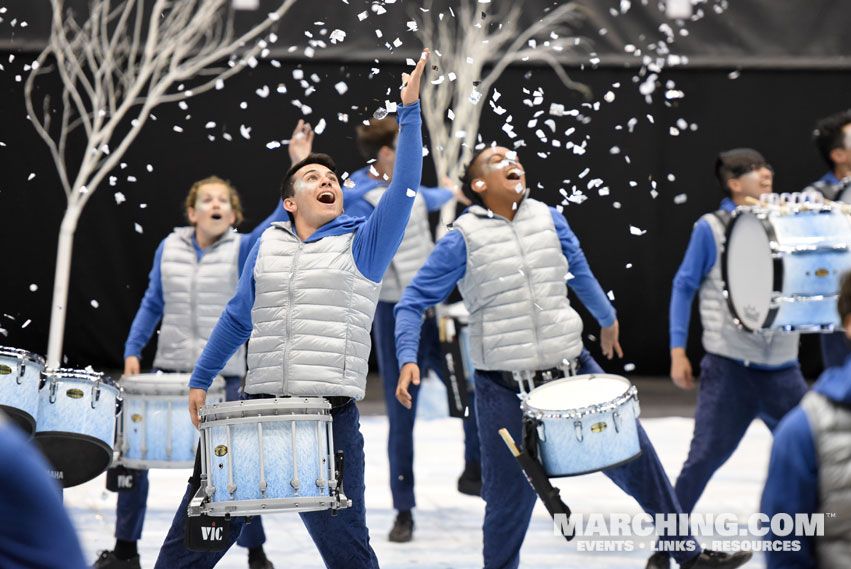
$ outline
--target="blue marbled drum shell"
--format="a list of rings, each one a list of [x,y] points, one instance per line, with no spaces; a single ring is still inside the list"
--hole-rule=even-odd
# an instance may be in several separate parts
[[[8,374],[0,374],[0,404],[18,409],[28,414],[37,422],[39,405],[39,386],[41,374],[44,368],[42,364],[28,358],[20,359],[7,355],[0,355],[0,366],[8,366],[12,372]],[[21,383],[17,382],[19,365],[21,361],[26,365]]]
[[[100,440],[112,447],[114,442],[116,425],[116,402],[120,391],[114,386],[104,382],[99,382],[100,394],[98,401],[92,406],[93,392],[97,382],[86,379],[63,377],[56,377],[55,401],[50,403],[51,381],[49,377],[39,392],[39,403],[37,433],[59,431],[87,435]]]

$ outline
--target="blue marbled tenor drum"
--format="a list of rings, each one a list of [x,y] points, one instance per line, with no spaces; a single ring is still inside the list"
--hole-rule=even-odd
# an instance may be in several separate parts
[[[39,402],[39,389],[41,377],[45,362],[41,356],[16,348],[0,346],[0,408],[22,429],[31,435],[35,432]]]
[[[139,469],[160,468],[193,468],[199,437],[198,431],[192,423],[187,406],[189,390],[188,384],[191,374],[179,373],[150,373],[125,376],[119,381],[124,393],[124,411],[119,422],[119,432],[116,445],[120,453],[119,463],[129,468]],[[207,404],[225,402],[225,383],[223,378],[216,377],[207,393]]]
[[[581,475],[621,465],[638,457],[640,453],[637,425],[639,410],[636,388],[625,378],[608,374],[586,374],[552,381],[534,389],[521,403],[525,421],[532,422],[537,426],[538,442],[538,456],[548,476],[553,477]]]
[[[722,263],[722,271],[729,308],[736,322],[748,331],[765,331],[774,330],[808,332],[828,331],[840,325],[837,302],[841,274],[851,268],[851,218],[842,207],[811,203],[790,202],[784,205],[739,207],[729,225]]]
[[[108,378],[104,378],[101,373],[77,369],[49,368],[43,372],[44,383],[39,393],[39,406],[37,428],[35,439],[53,468],[52,476],[60,480],[64,487],[71,487],[88,481],[102,473],[112,461],[116,427],[116,415],[121,411],[121,398],[119,390]]]
[[[201,422],[202,482],[201,491],[208,499],[203,512],[209,515],[247,515],[281,511],[311,511],[342,507],[334,491],[337,487],[333,451],[330,405],[324,398],[284,398],[247,400],[206,405],[200,411]]]

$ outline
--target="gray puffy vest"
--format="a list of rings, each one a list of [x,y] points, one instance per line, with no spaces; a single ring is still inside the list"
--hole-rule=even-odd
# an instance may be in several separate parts
[[[803,398],[801,404],[807,416],[814,440],[818,466],[819,488],[819,504],[815,512],[824,512],[835,513],[837,517],[825,517],[824,536],[817,536],[815,540],[817,564],[822,569],[846,567],[851,559],[851,409],[841,407],[821,394],[810,390]]]
[[[425,200],[418,191],[414,200],[410,217],[401,243],[391,263],[382,280],[382,287],[379,297],[380,301],[396,303],[401,299],[402,293],[425,262],[434,247],[428,221],[428,212]],[[387,188],[379,187],[366,193],[364,199],[375,208]]]
[[[207,249],[199,262],[192,240],[194,227],[179,227],[166,238],[161,259],[161,275],[164,303],[164,311],[154,363],[155,368],[188,372],[193,369],[227,303],[235,295],[238,279],[238,261],[241,235],[229,230]],[[245,347],[241,347],[227,363],[221,373],[226,376],[242,376],[245,372]]]
[[[752,333],[739,328],[735,323],[723,294],[723,284],[721,267],[723,250],[726,239],[726,227],[716,214],[706,214],[700,218],[707,221],[712,229],[716,247],[716,259],[714,265],[701,284],[699,291],[699,307],[703,330],[702,343],[707,352],[751,364],[767,366],[776,366],[796,360],[798,356],[799,333],[778,332]],[[721,216],[726,218],[729,214],[725,213]]]
[[[317,241],[304,243],[293,232],[289,222],[276,222],[262,234],[255,269],[255,300],[252,310],[253,328],[248,348],[248,373],[245,389],[246,393],[301,396],[345,396],[363,399],[371,345],[370,332],[381,285],[363,276],[356,266],[352,251],[354,233],[325,237]]]
[[[460,231],[466,243],[467,255],[466,274],[457,284],[469,314],[469,334],[471,358],[477,369],[514,371],[546,369],[565,365],[581,353],[582,320],[568,301],[566,283],[568,268],[548,205],[527,197],[519,204],[513,222],[494,214],[479,206],[473,206],[454,222],[454,228]]]

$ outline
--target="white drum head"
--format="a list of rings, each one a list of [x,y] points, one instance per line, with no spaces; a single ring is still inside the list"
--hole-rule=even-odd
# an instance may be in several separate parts
[[[587,374],[557,380],[549,382],[533,390],[524,402],[527,407],[542,411],[555,411],[577,409],[596,405],[610,401],[621,396],[631,387],[631,383],[625,378],[616,375],[606,374]]]
[[[769,314],[774,277],[774,268],[768,234],[762,220],[752,213],[741,213],[734,220],[726,247],[726,266],[727,276],[725,284],[729,295],[729,299],[736,316],[745,327],[754,330],[762,329]]]
[[[188,395],[191,374],[185,373],[149,373],[125,376],[121,378],[119,383],[128,394],[154,395],[180,396]],[[224,393],[225,385],[224,379],[217,375],[207,393]]]

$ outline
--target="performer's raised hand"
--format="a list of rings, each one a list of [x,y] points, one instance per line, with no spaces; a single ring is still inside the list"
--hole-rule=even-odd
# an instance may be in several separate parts
[[[200,424],[200,418],[199,414],[200,408],[204,406],[206,402],[206,390],[198,388],[190,388],[189,399],[189,409],[190,417],[197,430]]]
[[[296,164],[308,156],[312,150],[312,146],[315,134],[309,123],[305,123],[303,119],[300,119],[291,136],[288,148],[291,164]]]
[[[425,48],[416,66],[411,74],[403,73],[402,77],[403,81],[403,85],[401,91],[401,100],[404,107],[415,102],[419,99],[419,93],[421,80],[430,52],[428,48]]]
[[[420,385],[420,371],[419,367],[416,363],[408,362],[401,368],[396,391],[396,397],[399,402],[408,409],[412,409],[412,397],[408,391],[408,389],[411,383],[418,386]]]
[[[617,320],[610,326],[601,328],[601,346],[603,355],[608,359],[612,359],[615,353],[616,353],[619,358],[623,358],[623,352],[619,342],[619,324]]]
[[[693,389],[696,385],[694,379],[691,365],[684,348],[679,347],[671,349],[671,369],[670,374],[673,381],[679,388],[688,390]]]

